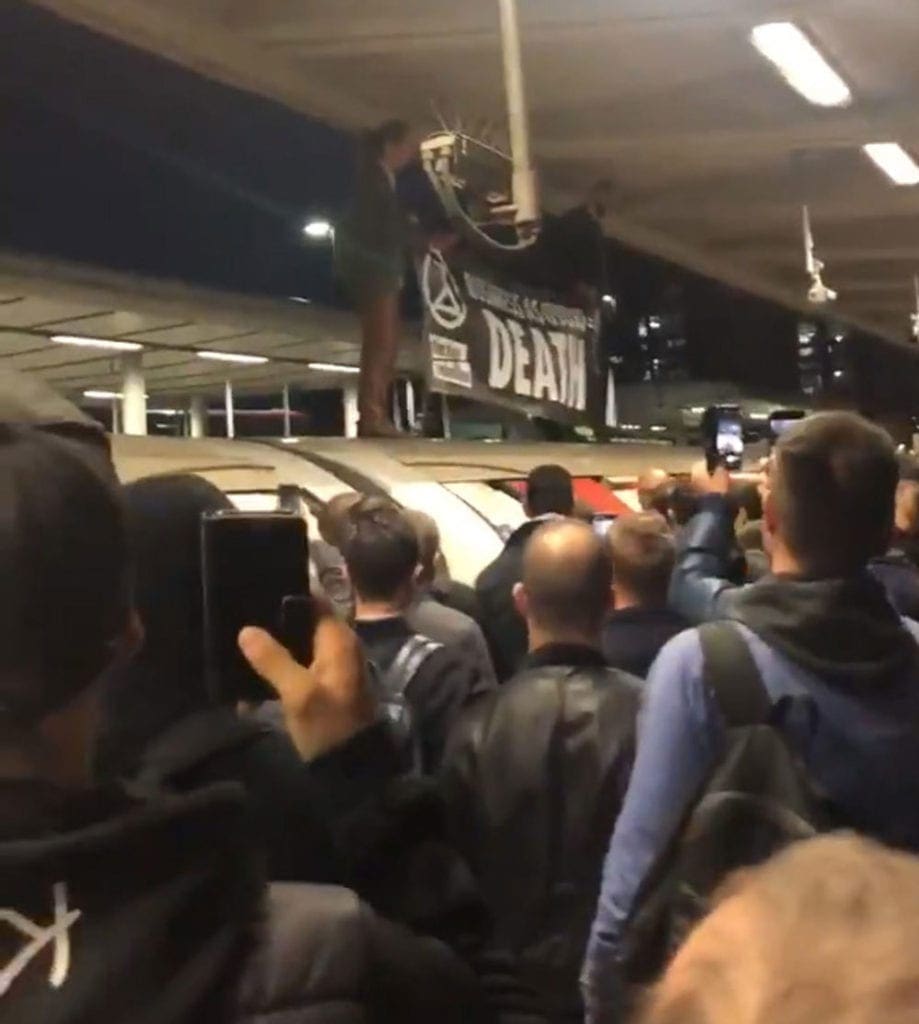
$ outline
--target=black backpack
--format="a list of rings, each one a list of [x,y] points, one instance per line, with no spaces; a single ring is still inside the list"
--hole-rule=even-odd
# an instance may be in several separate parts
[[[424,768],[424,757],[420,738],[414,719],[412,708],[406,696],[406,691],[427,659],[444,646],[428,638],[414,634],[404,642],[387,670],[383,670],[372,664],[372,672],[381,706],[406,757],[406,766],[416,773],[421,774]]]
[[[774,705],[765,689],[745,638],[731,622],[716,622],[700,627],[706,682],[717,698],[728,729],[726,753],[694,802],[673,842],[645,880],[626,930],[623,969],[626,981],[646,985],[658,976],[694,926],[708,911],[712,894],[732,871],[761,863],[791,842],[809,838],[838,826],[828,801],[821,795],[780,731],[786,712],[804,713],[813,729],[816,709],[812,701],[781,701]]]

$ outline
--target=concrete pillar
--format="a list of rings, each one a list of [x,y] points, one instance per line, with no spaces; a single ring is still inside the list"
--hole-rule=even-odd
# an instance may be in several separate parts
[[[122,361],[123,378],[122,389],[122,406],[123,432],[128,435],[142,436],[147,434],[147,404],[141,352],[129,352],[124,355]]]
[[[347,438],[356,438],[358,434],[358,424],[359,420],[358,407],[358,391],[356,386],[344,388],[342,393],[344,416],[344,436]]]
[[[290,394],[289,384],[285,384],[283,388],[282,397],[283,419],[283,437],[287,438],[291,438],[291,417]]]
[[[193,395],[190,401],[189,416],[189,433],[191,438],[202,438],[207,436],[207,408],[204,396],[200,395]]]
[[[232,384],[228,379],[225,384],[225,402],[226,424],[226,436],[232,440],[235,436],[234,396]]]

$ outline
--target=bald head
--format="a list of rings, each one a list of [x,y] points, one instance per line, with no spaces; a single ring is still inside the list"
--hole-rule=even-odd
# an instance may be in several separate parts
[[[517,592],[518,607],[529,625],[531,648],[550,642],[597,642],[599,631],[610,605],[612,580],[612,562],[608,547],[587,524],[571,520],[549,523],[536,531],[527,546],[524,558],[523,578]]]
[[[657,503],[661,500],[661,496],[666,494],[672,482],[669,474],[661,468],[648,468],[640,475],[637,482],[637,488],[639,500],[641,507],[644,511],[655,509]],[[663,511],[658,507],[656,511]]]

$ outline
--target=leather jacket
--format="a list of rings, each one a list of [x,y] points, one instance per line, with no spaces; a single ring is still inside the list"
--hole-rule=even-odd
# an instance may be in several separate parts
[[[521,671],[499,691],[482,699],[467,712],[450,739],[443,775],[454,839],[471,864],[496,923],[496,945],[519,955],[524,979],[538,991],[552,1021],[576,1020],[581,1011],[577,980],[598,895],[603,858],[623,799],[633,759],[640,682],[605,665],[601,653],[588,647],[552,645],[528,656]]]

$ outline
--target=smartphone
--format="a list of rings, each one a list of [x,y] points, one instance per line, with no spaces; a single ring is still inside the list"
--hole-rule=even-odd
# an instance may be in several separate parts
[[[806,411],[798,409],[784,409],[775,411],[769,416],[770,437],[773,445],[792,427],[806,417]]]
[[[300,489],[297,485],[289,484],[281,484],[278,488],[278,510],[282,512],[293,514],[298,516],[302,515],[302,501]]]
[[[710,406],[704,414],[702,422],[707,465],[710,473],[721,464],[730,471],[739,470],[742,466],[744,448],[742,415],[738,406],[728,405]]]
[[[308,536],[304,519],[284,512],[257,514],[228,511],[202,517],[202,566],[204,621],[204,654],[207,685],[213,698],[223,704],[246,700],[254,703],[277,698],[275,693],[254,673],[239,650],[238,635],[245,626],[258,626],[268,631],[303,664],[310,663],[313,627],[308,574]]]

